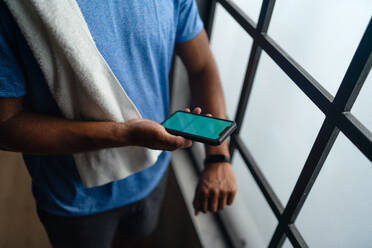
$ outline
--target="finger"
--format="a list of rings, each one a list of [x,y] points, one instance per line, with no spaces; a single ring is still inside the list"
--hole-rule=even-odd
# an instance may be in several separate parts
[[[219,193],[217,191],[213,191],[213,192],[210,198],[210,203],[211,203],[209,207],[209,210],[213,212],[216,212],[218,209],[218,203]]]
[[[204,194],[206,193],[202,194],[202,200],[201,198],[202,207],[201,205],[203,213],[206,213],[208,210],[208,194]]]
[[[195,192],[193,203],[193,205],[196,217],[199,213],[201,204],[200,203],[200,194],[198,188],[197,188]]]
[[[192,144],[192,142],[191,141],[180,136],[176,136],[168,133],[164,134],[160,139],[160,141],[163,145],[165,150],[174,150],[178,148],[186,148],[191,146]]]
[[[201,114],[202,110],[200,107],[197,107],[193,109],[193,113],[197,114]]]
[[[197,208],[195,208],[195,216],[199,216],[198,215],[200,211],[200,206]]]
[[[187,112],[191,112],[190,108],[185,108],[185,110],[183,111]]]
[[[227,194],[224,192],[220,192],[219,204],[218,208],[219,210],[223,210],[225,207],[227,203]]]
[[[212,114],[208,113],[208,114],[205,115],[211,117],[212,117]]]
[[[187,148],[191,146],[192,144],[192,140],[187,139],[181,136],[177,136],[175,137],[181,138],[183,143],[182,143],[181,147],[178,148]]]
[[[194,213],[196,217],[199,213],[200,211],[200,205],[201,207],[200,201],[201,200],[197,199],[194,204]]]
[[[185,140],[185,146],[182,148],[188,148],[192,146],[192,140],[186,139],[185,138],[186,142]]]
[[[227,204],[230,205],[233,203],[236,193],[237,192],[232,192],[228,194],[227,200]]]

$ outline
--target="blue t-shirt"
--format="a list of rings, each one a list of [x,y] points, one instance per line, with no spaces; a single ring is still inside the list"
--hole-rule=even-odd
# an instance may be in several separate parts
[[[181,43],[190,40],[200,33],[203,27],[194,0],[157,0],[153,1],[135,0],[77,0],[97,47],[105,59],[117,78],[144,118],[150,119],[159,122],[163,121],[169,114],[169,98],[168,77],[175,43]],[[98,187],[90,188],[84,188],[76,168],[71,154],[54,156],[23,155],[25,162],[32,179],[33,191],[38,207],[53,214],[62,215],[85,215],[104,211],[129,204],[145,197],[151,192],[158,183],[168,165],[170,157],[169,152],[163,152],[154,165],[127,178]],[[40,68],[27,45],[21,32],[4,3],[0,0],[0,97],[4,98],[25,96],[24,101],[28,109],[38,113],[54,116],[62,116],[56,104],[49,91]]]

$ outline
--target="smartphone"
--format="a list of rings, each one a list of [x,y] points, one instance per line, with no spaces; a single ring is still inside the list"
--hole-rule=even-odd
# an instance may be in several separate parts
[[[212,117],[205,116],[183,111],[176,111],[167,119],[163,122],[161,124],[169,133],[187,138],[196,141],[204,143],[210,145],[219,145],[230,135],[235,131],[236,127],[236,123],[233,121]]]

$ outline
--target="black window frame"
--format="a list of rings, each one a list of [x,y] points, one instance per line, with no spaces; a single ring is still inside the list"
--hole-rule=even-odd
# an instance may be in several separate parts
[[[257,24],[237,5],[232,0],[211,0],[204,4],[209,8],[208,16],[204,18],[207,34],[211,35],[216,6],[218,2],[252,38],[253,42],[235,118],[238,128],[235,134],[231,137],[229,146],[231,155],[235,152],[239,152],[253,177],[278,221],[277,225],[268,247],[281,247],[287,236],[293,247],[309,247],[294,223],[299,213],[340,131],[372,162],[372,134],[350,111],[370,71],[372,64],[372,17],[369,21],[368,25],[356,50],[335,96],[331,94],[276,43],[267,33],[275,5],[275,0],[263,0]],[[273,60],[291,79],[312,102],[324,113],[325,118],[285,208],[282,204],[247,147],[240,136],[240,132],[261,54],[263,49]],[[192,151],[191,154],[196,164],[200,164],[195,168],[201,169],[200,161]]]

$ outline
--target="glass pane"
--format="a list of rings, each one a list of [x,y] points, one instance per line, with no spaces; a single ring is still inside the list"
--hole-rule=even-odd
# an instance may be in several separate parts
[[[354,105],[352,109],[352,113],[368,128],[372,131],[372,112],[371,108],[372,104],[372,73],[369,73],[369,74]]]
[[[234,118],[239,100],[240,96],[240,92],[242,87],[246,69],[248,63],[249,55],[252,43],[252,39],[250,37],[231,16],[227,13],[225,9],[218,4],[216,8],[213,30],[211,38],[211,48],[216,60],[221,78],[226,100],[227,112],[229,118]]]
[[[371,247],[372,241],[372,217],[371,213],[372,205],[372,164],[341,132],[322,169],[296,222],[298,228],[310,247],[335,247],[339,248],[346,247]]]
[[[314,142],[318,132],[324,119],[324,115],[322,113],[275,63],[266,53],[262,53],[262,57],[258,69],[247,111],[242,128],[241,135],[266,177],[284,205],[288,199]]]
[[[372,1],[368,0],[335,0],[329,1],[319,0],[307,1],[289,0],[283,1],[276,2],[272,19],[269,30],[269,35],[302,66],[320,82],[330,93],[335,94],[338,88],[369,21],[372,11]]]
[[[269,243],[278,222],[246,166],[239,153],[238,152],[234,154],[233,163],[233,169],[237,178],[238,190],[234,203],[222,212],[222,217],[228,228],[228,230],[234,239],[239,241],[238,247],[254,247],[256,248],[267,247]]]
[[[257,23],[258,21],[260,11],[262,3],[262,0],[232,0],[232,2],[233,2],[239,6],[248,16],[250,18],[255,22]]]
[[[283,248],[292,248],[293,247],[291,243],[287,237],[282,247]]]

